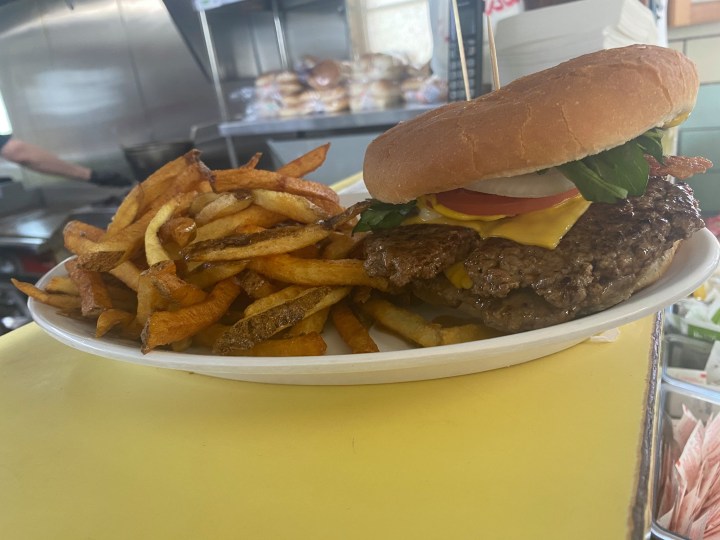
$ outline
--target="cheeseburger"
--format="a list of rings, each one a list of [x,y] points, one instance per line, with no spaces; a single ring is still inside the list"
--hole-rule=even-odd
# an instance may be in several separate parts
[[[671,260],[678,244],[705,226],[689,186],[675,181],[704,171],[713,164],[704,159],[662,155],[662,131],[683,121],[694,107],[699,81],[694,63],[672,49],[639,45],[591,53],[520,79],[471,101],[451,103],[402,123],[375,139],[367,148],[363,172],[365,183],[375,202],[362,216],[356,230],[372,231],[364,241],[365,268],[370,275],[387,277],[397,291],[409,291],[428,303],[458,308],[501,332],[521,332],[560,323],[609,308],[658,279]]]

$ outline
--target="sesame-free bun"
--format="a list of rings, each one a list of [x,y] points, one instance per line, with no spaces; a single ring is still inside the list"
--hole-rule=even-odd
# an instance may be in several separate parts
[[[633,45],[588,54],[516,80],[498,90],[469,101],[451,103],[399,124],[377,138],[366,149],[363,172],[364,180],[371,195],[380,200],[392,203],[406,202],[421,195],[457,189],[477,180],[520,175],[577,160],[620,145],[654,127],[660,127],[688,114],[694,106],[699,83],[696,68],[690,60],[675,50],[650,45]]]

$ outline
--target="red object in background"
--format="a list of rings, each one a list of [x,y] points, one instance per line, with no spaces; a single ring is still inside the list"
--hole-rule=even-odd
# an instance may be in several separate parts
[[[55,256],[50,252],[41,254],[24,253],[19,256],[19,259],[22,273],[30,275],[43,275],[53,268],[56,264]]]
[[[520,3],[520,0],[487,0],[485,7],[485,13],[490,15],[501,12],[505,9],[511,7]]]
[[[704,220],[707,228],[717,237],[720,237],[720,214]]]

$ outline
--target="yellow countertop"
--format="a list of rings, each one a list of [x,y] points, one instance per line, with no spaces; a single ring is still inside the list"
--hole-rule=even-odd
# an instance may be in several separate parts
[[[646,521],[648,457],[642,438],[651,424],[657,365],[652,338],[657,323],[652,316],[622,327],[620,338],[611,344],[586,343],[540,360],[480,374],[422,382],[344,387],[285,386],[238,382],[114,361],[76,351],[55,341],[33,323],[0,338],[0,538],[13,540],[116,539],[494,539],[604,539],[641,538]]]

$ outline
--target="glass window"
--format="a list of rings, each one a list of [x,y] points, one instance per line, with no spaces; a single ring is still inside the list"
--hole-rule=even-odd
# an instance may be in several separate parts
[[[8,134],[12,132],[12,128],[2,95],[0,92],[0,135],[4,135]]]

